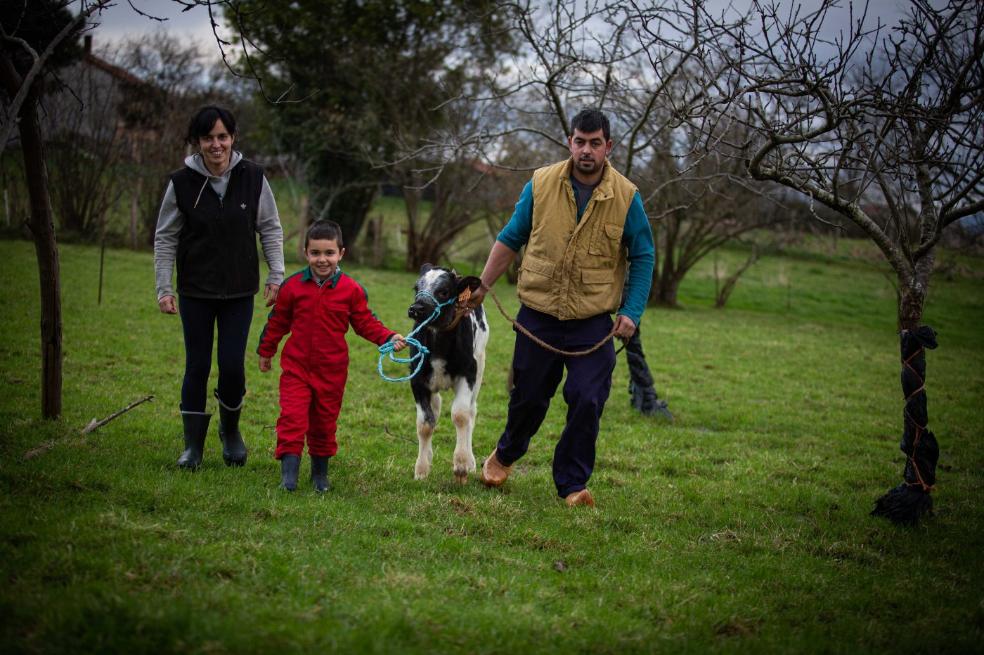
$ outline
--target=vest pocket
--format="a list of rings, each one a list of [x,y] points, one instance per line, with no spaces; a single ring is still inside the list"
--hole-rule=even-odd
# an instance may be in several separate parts
[[[614,284],[615,274],[614,269],[581,269],[581,291],[578,312],[578,317],[586,317],[612,311],[612,307],[617,307],[619,301],[621,289]]]
[[[532,273],[549,278],[552,278],[555,267],[554,263],[525,254],[522,260],[520,271]]]
[[[614,278],[614,271],[611,269],[582,269],[581,274],[581,280],[585,285],[611,284]]]
[[[600,223],[598,228],[595,231],[589,244],[589,254],[610,258],[614,258],[618,255],[623,232],[623,227],[617,224],[605,223]]]

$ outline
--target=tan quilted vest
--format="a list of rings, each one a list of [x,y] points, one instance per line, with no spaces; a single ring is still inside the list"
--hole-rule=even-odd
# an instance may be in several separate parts
[[[622,235],[627,213],[636,190],[635,186],[606,161],[602,179],[590,198],[580,221],[576,219],[577,208],[570,178],[572,159],[535,170],[532,180],[533,202],[532,229],[520,269],[518,288],[519,298],[525,305],[563,320],[586,318],[616,311],[620,305],[627,263],[626,249],[622,245]]]

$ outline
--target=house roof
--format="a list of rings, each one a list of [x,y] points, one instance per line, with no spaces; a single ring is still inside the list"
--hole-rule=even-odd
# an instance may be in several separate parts
[[[92,66],[105,72],[123,83],[138,86],[148,85],[149,83],[143,80],[122,68],[114,65],[94,55],[88,51],[83,57],[83,62],[88,65]]]

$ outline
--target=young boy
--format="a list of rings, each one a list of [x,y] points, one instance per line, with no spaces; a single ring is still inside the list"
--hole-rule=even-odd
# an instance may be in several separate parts
[[[287,332],[292,333],[281,353],[280,403],[281,413],[277,423],[277,445],[275,457],[281,461],[282,487],[291,492],[296,489],[305,436],[311,458],[311,476],[316,492],[328,490],[328,458],[337,453],[336,422],[341,407],[349,362],[348,349],[344,336],[350,324],[360,336],[378,345],[393,340],[397,342],[394,350],[401,350],[407,346],[402,336],[385,327],[368,308],[366,292],[359,284],[340,270],[339,263],[345,253],[341,228],[333,221],[323,220],[311,225],[306,234],[305,253],[309,266],[284,281],[260,338],[258,349],[260,371],[268,372],[280,341]]]

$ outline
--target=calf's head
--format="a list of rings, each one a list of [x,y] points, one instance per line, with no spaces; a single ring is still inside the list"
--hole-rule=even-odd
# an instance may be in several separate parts
[[[414,287],[415,295],[414,301],[408,310],[408,316],[418,324],[431,316],[439,305],[443,305],[438,317],[431,322],[428,327],[445,328],[451,325],[455,317],[455,301],[467,289],[474,291],[481,285],[480,278],[473,276],[459,276],[454,270],[435,266],[425,263],[420,270],[419,277]]]

